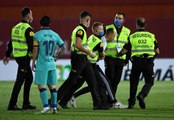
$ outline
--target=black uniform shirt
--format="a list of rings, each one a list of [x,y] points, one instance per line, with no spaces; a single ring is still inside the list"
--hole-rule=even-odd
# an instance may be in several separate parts
[[[119,28],[114,25],[117,31],[118,38],[120,35],[121,31],[123,27],[122,25],[120,28]]]

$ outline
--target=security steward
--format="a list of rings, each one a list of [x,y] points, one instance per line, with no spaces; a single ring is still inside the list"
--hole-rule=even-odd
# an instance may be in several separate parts
[[[131,51],[131,55],[132,67],[130,78],[130,97],[128,101],[129,102],[128,107],[128,109],[133,109],[135,104],[136,98],[137,89],[139,81],[140,74],[142,73],[145,79],[145,83],[140,92],[138,93],[137,98],[138,99],[140,108],[145,109],[146,107],[144,100],[144,99],[149,93],[154,83],[154,74],[153,70],[154,64],[154,59],[156,55],[160,53],[158,46],[157,41],[155,38],[155,35],[147,31],[145,31],[145,18],[141,17],[136,19],[136,27],[137,31],[135,33],[131,34],[127,44],[124,45],[124,47],[118,55],[119,56],[120,56],[128,52],[129,51]]]
[[[74,88],[72,87],[79,83],[78,82],[80,76],[84,76],[88,85],[90,88],[91,93],[93,100],[93,109],[103,109],[102,106],[101,100],[99,96],[98,91],[97,82],[92,68],[91,64],[87,58],[87,54],[88,55],[93,58],[97,57],[95,56],[97,55],[93,53],[88,50],[87,45],[87,35],[86,30],[90,25],[91,18],[91,14],[86,11],[82,11],[80,15],[80,24],[73,30],[71,38],[71,62],[72,68],[69,75],[68,79],[62,84],[58,90],[58,102],[69,92]],[[59,104],[60,106],[66,108],[60,102]]]
[[[33,21],[32,12],[30,8],[23,8],[21,12],[22,17],[22,21],[12,28],[11,39],[11,40],[8,45],[8,48],[6,52],[6,55],[3,60],[4,64],[6,64],[9,62],[11,53],[12,53],[13,50],[13,56],[16,61],[18,65],[18,69],[17,76],[13,89],[9,103],[8,110],[21,110],[21,108],[18,108],[17,103],[17,99],[22,86],[24,84],[23,103],[22,109],[25,110],[32,109],[36,109],[36,107],[30,104],[29,97],[30,89],[33,79],[32,70],[31,72],[30,62],[32,54],[33,47],[33,37],[34,35],[33,28],[28,24]]]
[[[96,57],[94,58],[89,57],[91,56],[87,56],[88,60],[91,62],[94,73],[97,80],[98,90],[99,95],[102,103],[103,108],[108,109],[109,109],[107,102],[107,95],[108,93],[111,100],[111,101],[115,102],[115,100],[113,94],[113,90],[111,88],[110,84],[107,79],[105,75],[102,70],[97,63],[99,60],[104,58],[104,55],[103,44],[101,40],[101,37],[104,36],[104,30],[103,23],[98,22],[94,22],[93,26],[92,24],[92,29],[93,33],[88,39],[88,49],[92,52],[96,54]],[[66,94],[60,102],[65,105],[67,105],[67,104],[70,99],[75,93],[83,84],[85,80],[85,78],[83,75],[82,78],[78,78],[80,79],[78,83],[79,84],[76,84],[70,92]],[[88,92],[90,92],[90,87],[88,86],[79,90],[80,95],[84,94]]]
[[[102,103],[106,108],[108,107],[107,104],[108,106],[107,93],[110,99],[113,103],[116,101],[113,95],[113,91],[109,82],[110,82],[103,72],[99,65],[97,63],[99,60],[104,58],[105,56],[104,50],[103,48],[103,44],[101,40],[101,36],[102,38],[104,35],[104,29],[103,24],[99,22],[95,22],[92,27],[93,34],[88,38],[88,44],[90,51],[95,53],[96,55],[96,57],[95,58],[91,58],[89,55],[88,58],[92,65],[94,72],[95,76],[97,80],[99,90],[99,94],[102,101]]]
[[[106,30],[110,29],[112,28],[116,34],[113,41],[108,43],[107,44],[105,52],[105,73],[109,80],[110,80],[112,88],[114,93],[114,96],[116,99],[117,102],[116,94],[117,88],[121,78],[122,72],[122,70],[125,64],[126,56],[127,55],[125,55],[118,57],[117,54],[123,47],[127,40],[128,40],[128,36],[130,35],[130,29],[126,28],[128,27],[123,26],[123,24],[125,20],[125,14],[123,13],[117,13],[115,16],[114,24],[108,25],[106,26]]]

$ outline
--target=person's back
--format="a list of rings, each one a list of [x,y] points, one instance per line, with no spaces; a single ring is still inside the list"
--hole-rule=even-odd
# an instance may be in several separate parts
[[[39,66],[36,66],[38,70],[39,69],[47,69],[49,70],[56,69],[55,62],[53,56],[56,46],[56,45],[60,45],[62,44],[60,40],[59,42],[59,35],[50,29],[45,29],[45,28],[35,33],[35,38],[36,36],[39,43],[39,51],[37,65]]]
[[[63,41],[59,36],[58,34],[53,31],[49,28],[51,24],[51,19],[47,16],[43,16],[40,21],[41,28],[42,29],[37,32],[36,33],[34,37],[34,45],[33,54],[32,69],[33,71],[35,66],[36,64],[35,72],[35,84],[38,85],[38,89],[40,93],[40,95],[42,102],[43,106],[43,110],[39,112],[36,113],[39,114],[43,114],[47,113],[50,109],[48,103],[48,95],[46,86],[48,86],[50,91],[51,97],[51,106],[53,113],[57,113],[57,94],[55,86],[58,82],[57,78],[56,65],[53,56],[57,45],[60,47],[64,46],[64,42]]]
[[[129,51],[131,51],[131,58],[132,66],[130,80],[130,96],[128,100],[128,109],[133,109],[136,102],[136,97],[139,102],[139,104],[140,108],[145,109],[146,107],[145,100],[144,100],[148,95],[154,83],[154,71],[153,73],[154,61],[155,57],[160,53],[158,46],[157,40],[155,38],[154,34],[153,34],[149,32],[145,31],[145,26],[146,24],[145,19],[144,17],[140,17],[136,19],[136,27],[137,31],[135,33],[131,34],[129,39],[127,43],[124,46],[124,47],[118,55],[120,56],[128,52]],[[139,78],[141,73],[142,73],[145,79],[144,80],[145,83],[140,91],[137,96],[138,85],[139,83]]]
[[[130,36],[130,40],[132,48],[131,49],[132,54],[131,55],[132,57],[136,56],[140,56],[145,54],[149,55],[146,57],[150,58],[148,57],[153,57],[155,54],[154,49],[155,45],[154,43],[156,40],[154,34],[150,33],[150,32],[142,30],[139,30],[137,31],[131,35]]]

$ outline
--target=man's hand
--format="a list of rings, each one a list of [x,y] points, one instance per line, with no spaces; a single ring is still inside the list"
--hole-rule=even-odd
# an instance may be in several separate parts
[[[105,55],[105,53],[103,52],[99,54],[99,58],[102,59],[104,59]]]
[[[127,53],[129,51],[124,48],[119,52],[118,52],[116,56],[119,57]]]
[[[57,61],[60,56],[64,53],[65,49],[65,45],[64,45],[61,47],[56,46],[56,48],[54,52],[54,55],[53,56],[55,61]]]
[[[4,57],[3,60],[4,65],[7,65],[9,63],[10,57]]]
[[[89,55],[91,58],[95,58],[96,56],[96,54],[91,52]]]
[[[35,71],[35,61],[32,61],[32,63],[31,67],[32,71]]]

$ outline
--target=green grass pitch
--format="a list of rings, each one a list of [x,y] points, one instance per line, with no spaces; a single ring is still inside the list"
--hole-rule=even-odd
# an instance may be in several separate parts
[[[138,102],[136,102],[135,109],[131,110],[127,109],[123,109],[99,110],[95,110],[97,111],[92,110],[92,102],[91,97],[89,93],[79,97],[76,99],[77,103],[77,108],[75,109],[71,108],[66,110],[62,109],[58,106],[59,110],[57,114],[37,115],[33,113],[39,111],[43,108],[42,107],[41,101],[39,96],[39,92],[36,85],[33,84],[31,90],[30,100],[32,104],[37,106],[37,109],[32,111],[33,110],[21,111],[7,111],[7,107],[11,92],[14,82],[0,82],[0,120],[170,120],[174,120],[174,81],[155,81],[155,83],[149,95],[145,100],[146,104],[146,109],[144,110],[139,108]],[[118,98],[122,103],[127,104],[127,100],[129,95],[129,82],[127,81],[122,81],[119,85],[118,92]],[[23,100],[22,98],[23,90],[21,90],[18,100],[18,106],[21,107],[22,105]],[[142,80],[139,85],[139,90],[142,86],[143,84]],[[57,86],[57,89],[62,83],[61,81]],[[71,107],[70,104],[69,107]]]

